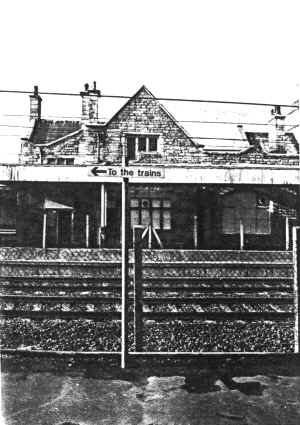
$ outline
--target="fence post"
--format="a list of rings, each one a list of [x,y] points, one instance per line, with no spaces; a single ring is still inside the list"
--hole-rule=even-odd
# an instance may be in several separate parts
[[[72,248],[74,244],[74,220],[75,216],[74,213],[75,215],[74,209],[71,213],[70,220],[70,243]]]
[[[42,244],[42,248],[45,249],[46,249],[47,237],[46,233],[47,231],[47,211],[45,210],[43,214],[43,223]]]
[[[300,320],[299,315],[299,306],[300,284],[300,227],[293,227],[293,259],[294,281],[294,313],[295,317],[294,338],[295,341],[294,350],[295,353],[299,353],[300,344],[299,323]]]
[[[133,238],[134,272],[133,278],[134,290],[134,337],[135,351],[143,351],[143,319],[142,315],[143,311],[143,306],[142,297],[143,293],[142,272],[142,234],[143,228],[135,226],[133,230]]]
[[[89,214],[86,214],[85,233],[85,244],[86,248],[89,248],[89,238],[90,234],[89,236],[90,230],[90,218]]]
[[[285,247],[287,252],[290,248],[290,236],[289,231],[290,233],[289,226],[289,217],[286,216],[285,219],[286,229],[285,233],[286,233],[285,243],[286,241]]]

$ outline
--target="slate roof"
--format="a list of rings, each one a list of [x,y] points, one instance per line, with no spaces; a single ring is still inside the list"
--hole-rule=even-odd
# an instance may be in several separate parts
[[[163,111],[171,118],[191,141],[198,147],[203,147],[207,153],[217,151],[224,154],[232,152],[239,153],[249,149],[258,152],[263,152],[268,154],[272,154],[269,150],[269,132],[245,131],[243,139],[237,126],[215,125],[198,127],[194,132],[203,136],[200,138],[194,138],[189,135],[191,131],[188,123],[181,126],[178,122],[162,104],[158,102]],[[82,128],[82,121],[56,121],[45,119],[36,120],[29,139],[30,142],[37,145],[45,145],[72,134]],[[155,96],[143,85],[105,124],[101,123],[103,127],[108,127],[113,120],[124,110],[129,103],[143,91],[150,97],[155,99]],[[296,156],[299,152],[299,145],[293,133],[286,133],[286,138],[289,148],[287,154]],[[222,141],[214,140],[215,137],[221,137]]]
[[[61,138],[75,132],[75,131],[80,130],[81,126],[81,121],[57,121],[42,119],[36,121],[31,134],[29,138],[30,142],[34,144],[46,144]]]

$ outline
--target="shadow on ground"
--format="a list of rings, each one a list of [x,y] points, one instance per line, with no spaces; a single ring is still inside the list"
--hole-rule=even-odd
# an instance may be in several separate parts
[[[112,364],[106,365],[99,361],[85,363],[70,359],[66,362],[53,362],[48,359],[37,361],[30,359],[20,361],[5,358],[2,364],[3,368],[2,381],[3,424],[8,425],[159,425],[292,425],[300,423],[300,370],[298,361],[290,362],[250,362],[243,359],[237,360],[228,359],[221,362],[193,362],[189,364],[149,363],[135,364],[127,369],[123,370]]]

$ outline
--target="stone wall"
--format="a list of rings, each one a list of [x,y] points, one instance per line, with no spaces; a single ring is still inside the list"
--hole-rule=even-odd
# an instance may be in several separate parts
[[[160,135],[160,145],[159,153],[147,154],[148,160],[154,159],[158,162],[167,160],[172,163],[172,158],[176,158],[176,162],[183,160],[188,152],[196,154],[201,152],[183,130],[173,119],[152,95],[144,87],[134,98],[130,100],[108,124],[107,129],[107,137],[104,150],[104,156],[108,161],[115,162],[120,162],[122,153],[120,136],[127,133],[152,134]]]

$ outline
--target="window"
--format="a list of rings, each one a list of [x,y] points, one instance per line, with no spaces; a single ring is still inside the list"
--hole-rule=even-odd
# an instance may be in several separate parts
[[[74,165],[74,158],[67,158],[60,157],[56,158],[47,158],[47,165]]]
[[[16,225],[16,213],[17,203],[16,194],[7,190],[1,190],[0,193],[0,233],[7,232],[7,229],[15,229]]]
[[[133,198],[130,200],[131,218],[131,228],[135,225],[141,225],[145,226],[152,225],[155,229],[170,230],[171,228],[171,201],[164,199],[165,200],[157,199],[144,199]]]
[[[258,196],[240,193],[232,196],[233,197],[228,196],[228,202],[225,202],[222,213],[222,228],[223,234],[238,234],[240,231],[240,224],[242,221],[244,228],[244,233],[247,234],[266,235],[271,233],[269,205],[269,201],[263,198]]]
[[[147,135],[133,136],[131,135],[126,137],[127,143],[127,154],[128,160],[134,160],[137,158],[137,154],[141,152],[146,153],[153,153],[158,151],[158,136],[156,135]]]

